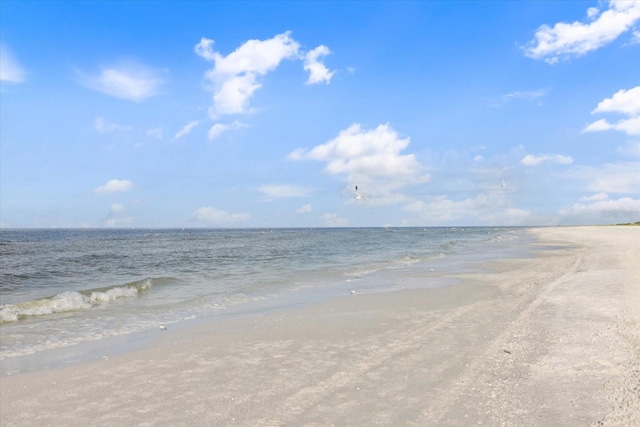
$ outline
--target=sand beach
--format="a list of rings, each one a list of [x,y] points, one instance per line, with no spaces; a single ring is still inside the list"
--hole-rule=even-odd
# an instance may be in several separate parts
[[[459,285],[430,289],[415,289],[384,293],[347,295],[308,306],[166,330],[139,349],[69,366],[0,377],[0,423],[3,427],[36,425],[157,426],[373,426],[561,426],[640,426],[640,227],[538,227],[529,231],[545,249],[532,258],[489,261],[482,266],[484,272],[457,276]]]

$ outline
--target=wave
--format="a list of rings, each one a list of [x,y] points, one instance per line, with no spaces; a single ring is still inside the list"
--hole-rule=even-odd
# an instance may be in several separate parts
[[[0,305],[0,324],[5,323],[18,321],[29,317],[49,315],[77,310],[86,310],[98,305],[110,303],[114,301],[126,298],[136,297],[139,293],[147,290],[151,288],[154,281],[150,278],[142,280],[118,286],[81,291],[69,291],[63,292],[52,297],[28,301],[14,304]]]

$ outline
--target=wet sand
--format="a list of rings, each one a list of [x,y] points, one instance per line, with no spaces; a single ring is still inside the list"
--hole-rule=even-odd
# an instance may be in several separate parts
[[[380,294],[355,294],[309,306],[158,332],[158,339],[141,349],[72,366],[2,377],[0,381],[0,423],[4,426],[51,425],[175,425],[310,426],[378,425],[453,426],[483,425],[544,426],[627,426],[640,425],[640,229],[633,227],[579,227],[532,229],[540,244],[553,247],[530,259],[495,260],[484,265],[485,273],[462,276],[460,285],[434,289],[409,290]]]

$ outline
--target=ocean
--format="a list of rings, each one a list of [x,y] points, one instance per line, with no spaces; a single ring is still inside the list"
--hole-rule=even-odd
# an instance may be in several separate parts
[[[436,228],[200,229],[121,229],[0,230],[0,365],[21,357],[113,338],[160,333],[160,325],[170,329],[190,321],[242,315],[314,302],[335,296],[418,288],[448,286],[458,283],[452,275],[478,270],[478,262],[488,259],[522,256],[530,237],[524,228],[479,227],[459,228]]]

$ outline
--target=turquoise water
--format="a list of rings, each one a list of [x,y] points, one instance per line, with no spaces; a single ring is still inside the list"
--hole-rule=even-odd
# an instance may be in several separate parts
[[[518,228],[473,228],[259,229],[213,230],[0,230],[0,360],[155,329],[161,324],[167,327],[192,319],[204,319],[234,312],[311,302],[332,296],[420,287],[446,286],[455,282],[446,276],[464,271],[483,259],[515,255],[526,239],[526,230]]]

